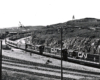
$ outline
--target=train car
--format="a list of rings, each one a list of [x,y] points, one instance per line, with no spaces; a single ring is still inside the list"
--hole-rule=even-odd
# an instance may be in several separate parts
[[[68,50],[68,56],[67,57],[69,61],[75,62],[79,63],[84,64],[95,67],[95,66],[100,68],[99,55],[100,54],[96,54],[84,53],[86,52],[72,50]]]
[[[29,51],[37,52],[42,55],[44,51],[44,47],[45,46],[37,45],[26,44],[26,50],[31,50]]]
[[[46,46],[45,45],[43,54],[50,55],[48,56],[54,57],[61,58],[61,49],[59,48],[54,48],[56,47],[53,48]]]

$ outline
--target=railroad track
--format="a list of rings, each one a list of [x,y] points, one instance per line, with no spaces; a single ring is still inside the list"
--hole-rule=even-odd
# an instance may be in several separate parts
[[[31,74],[32,76],[32,74],[36,75],[41,76],[52,78],[60,79],[60,73],[57,73],[59,72],[52,70],[54,69],[49,68],[51,69],[44,67],[36,66],[32,65],[34,66],[28,65],[27,65],[19,63],[20,64],[11,62],[2,61],[3,65],[2,66],[3,69],[14,71],[25,73]],[[72,78],[67,78],[67,79],[72,80]],[[66,78],[65,76],[64,79],[66,79]],[[74,78],[73,77],[73,79],[74,79]]]
[[[12,58],[13,57],[2,56],[2,65],[3,69],[13,70],[21,72],[32,73],[32,74],[43,75],[43,76],[46,75],[44,76],[51,77],[51,75],[54,79],[55,78],[59,79],[60,77],[60,71],[61,67],[52,65],[47,65],[45,64],[32,62],[18,59]],[[100,72],[95,72],[87,71],[79,70],[68,68],[63,68],[63,74],[66,75],[82,76],[87,77],[100,78]],[[38,70],[35,72],[31,72],[31,70]],[[45,73],[50,73],[55,75],[47,74]],[[42,73],[40,73],[41,72],[44,72],[44,74]],[[39,70],[40,72],[38,73],[37,73]],[[28,70],[28,71],[25,70],[29,69]],[[56,74],[57,74],[56,76],[55,73]],[[65,76],[64,78],[66,78]]]

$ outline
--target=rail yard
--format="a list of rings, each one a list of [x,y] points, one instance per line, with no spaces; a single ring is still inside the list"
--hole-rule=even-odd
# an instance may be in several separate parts
[[[2,62],[2,69],[3,75],[2,73],[3,78],[1,79],[6,80],[54,80],[100,80],[100,21],[99,19],[91,18],[83,18],[85,19],[74,20],[63,23],[56,24],[44,26],[37,26],[33,27],[31,26],[27,26],[25,27],[21,25],[20,27],[5,29],[1,29],[0,31],[2,32],[0,35],[1,40],[0,41],[0,51],[2,54],[2,58],[1,56]]]
[[[56,79],[60,80],[61,72],[60,74],[61,65],[60,60],[49,56],[48,57],[36,54],[37,53],[32,53],[32,55],[29,54],[31,53],[23,50],[17,49],[12,47],[12,50],[3,50],[2,53],[2,69],[5,70],[10,70],[12,71],[25,73],[32,74],[40,76],[48,77],[48,79],[51,78],[51,80]],[[73,80],[73,79],[77,80],[81,79],[94,80],[94,79],[97,80],[95,79],[99,80],[100,78],[100,69],[92,67],[87,66],[74,63],[66,61],[63,61],[63,76],[65,80],[70,79],[68,80]],[[46,63],[48,59],[52,62],[47,64]],[[23,41],[26,38],[21,38],[23,39],[19,39]],[[24,46],[23,44],[25,43],[21,44]]]

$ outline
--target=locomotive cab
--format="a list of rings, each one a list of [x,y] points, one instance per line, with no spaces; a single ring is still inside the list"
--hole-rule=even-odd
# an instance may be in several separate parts
[[[39,46],[39,54],[41,54],[42,55],[44,51],[44,46]]]
[[[63,56],[63,60],[67,60],[68,54],[67,49],[63,49],[62,52]]]

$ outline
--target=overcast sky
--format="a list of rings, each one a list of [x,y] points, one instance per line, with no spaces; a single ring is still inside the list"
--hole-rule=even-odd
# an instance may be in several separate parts
[[[0,28],[11,27],[18,27],[19,25],[19,20],[23,25],[27,26],[25,25],[33,25],[31,26],[40,25],[48,25],[52,24],[65,22],[69,20],[72,20],[72,16],[74,15],[76,20],[77,19],[88,17],[96,18],[100,19],[100,0],[0,0]]]

